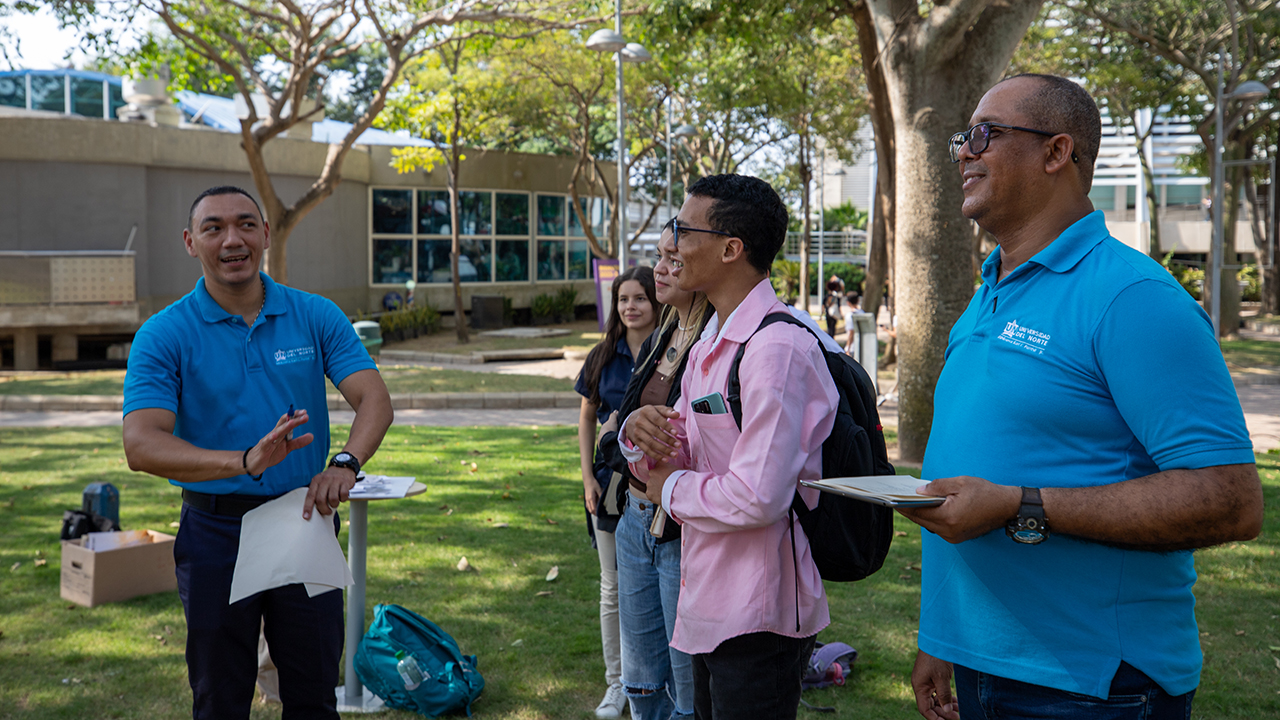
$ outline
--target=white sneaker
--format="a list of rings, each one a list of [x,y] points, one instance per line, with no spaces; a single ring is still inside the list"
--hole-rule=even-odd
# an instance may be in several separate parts
[[[626,697],[621,684],[614,684],[609,686],[602,700],[596,709],[595,714],[597,718],[608,719],[615,719],[621,717],[623,709],[627,704]]]

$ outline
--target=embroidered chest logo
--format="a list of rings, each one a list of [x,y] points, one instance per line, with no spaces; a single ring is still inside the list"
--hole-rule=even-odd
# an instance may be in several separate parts
[[[1006,324],[1004,329],[998,337],[999,340],[1006,342],[1040,356],[1048,346],[1051,338],[1049,334],[1041,332],[1019,324],[1016,319]]]
[[[316,355],[314,346],[306,346],[287,350],[283,349],[278,349],[274,354],[274,358],[276,366],[302,362],[306,362],[314,360]]]

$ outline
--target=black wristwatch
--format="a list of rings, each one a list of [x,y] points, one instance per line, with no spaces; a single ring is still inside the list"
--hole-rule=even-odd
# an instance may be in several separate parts
[[[1038,488],[1023,487],[1021,505],[1017,516],[1006,524],[1006,534],[1017,543],[1033,545],[1041,543],[1047,539],[1050,534],[1045,517],[1042,499]]]
[[[328,467],[337,467],[349,469],[358,476],[361,469],[360,463],[355,456],[347,452],[343,451],[336,454],[328,463]]]

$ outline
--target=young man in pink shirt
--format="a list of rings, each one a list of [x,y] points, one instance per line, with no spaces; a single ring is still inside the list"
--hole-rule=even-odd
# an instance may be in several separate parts
[[[768,271],[785,238],[788,212],[775,191],[760,179],[735,174],[705,177],[690,187],[665,250],[673,255],[678,288],[706,293],[717,314],[692,350],[677,407],[646,406],[631,414],[625,423],[623,447],[637,477],[647,481],[647,496],[682,525],[681,588],[672,646],[693,656],[696,718],[796,718],[801,678],[818,632],[830,623],[823,584],[798,521],[793,543],[787,516],[800,479],[821,478],[821,445],[832,429],[839,397],[815,337],[791,324],[775,323],[751,337],[767,314],[788,312],[772,290]],[[727,407],[728,377],[736,352],[750,338],[740,366],[742,418],[741,431]],[[806,489],[800,495],[812,508],[818,492]]]

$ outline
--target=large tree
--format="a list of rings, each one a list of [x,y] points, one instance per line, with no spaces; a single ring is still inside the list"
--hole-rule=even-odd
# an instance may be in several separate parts
[[[892,147],[892,165],[880,164],[879,173],[892,172],[895,299],[898,324],[899,452],[903,461],[921,461],[931,428],[934,389],[941,370],[949,331],[972,295],[970,223],[960,213],[962,194],[958,173],[948,159],[947,140],[952,134],[967,127],[970,116],[984,92],[997,81],[1042,4],[1041,0],[953,0],[949,2],[916,2],[912,0],[848,0],[843,4],[858,26],[877,145]]]
[[[264,268],[279,282],[288,282],[287,251],[290,234],[307,214],[333,193],[341,181],[343,164],[357,138],[374,124],[407,63],[444,43],[495,33],[494,23],[519,23],[538,28],[575,26],[579,4],[553,1],[493,0],[312,0],[306,3],[295,0],[135,0],[114,5],[98,2],[101,14],[114,14],[119,21],[145,24],[148,19],[159,19],[185,52],[202,59],[228,79],[248,110],[240,121],[241,144],[273,232]],[[331,143],[320,174],[301,196],[290,202],[277,193],[263,147],[299,123],[317,120],[324,113],[326,79],[336,70],[346,70],[357,57],[362,63],[385,62],[375,69],[381,80],[352,114],[352,126],[340,142]],[[103,37],[101,45],[110,46],[117,38]],[[68,5],[67,0],[56,0],[52,5]]]

